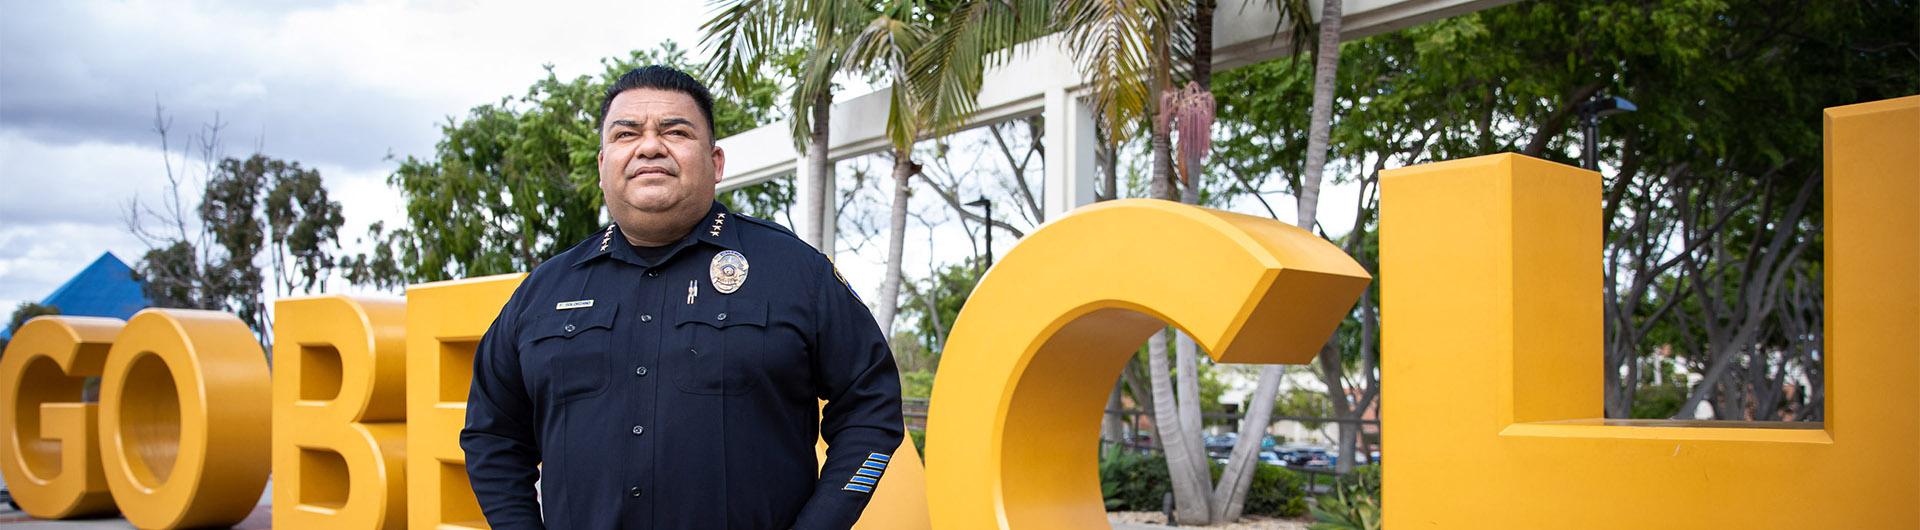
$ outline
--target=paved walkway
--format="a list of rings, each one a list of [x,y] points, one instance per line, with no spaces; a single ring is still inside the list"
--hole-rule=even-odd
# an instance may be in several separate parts
[[[7,530],[134,530],[124,519],[115,518],[54,521],[35,520],[22,513],[5,507],[0,507],[0,528]],[[258,506],[246,520],[232,528],[238,530],[263,530],[271,527],[269,506]]]
[[[133,530],[132,526],[118,517],[79,520],[49,521],[33,519],[22,512],[13,509],[4,503],[0,503],[0,529],[13,530]],[[231,528],[235,530],[262,530],[271,528],[270,506],[272,483],[270,479],[263,489],[261,497],[252,513],[239,524]]]

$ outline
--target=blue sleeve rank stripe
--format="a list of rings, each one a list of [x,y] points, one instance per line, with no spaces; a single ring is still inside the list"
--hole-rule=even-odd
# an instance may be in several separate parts
[[[856,471],[847,484],[843,486],[843,490],[870,494],[878,482],[890,460],[890,456],[882,453],[870,453],[868,457]]]

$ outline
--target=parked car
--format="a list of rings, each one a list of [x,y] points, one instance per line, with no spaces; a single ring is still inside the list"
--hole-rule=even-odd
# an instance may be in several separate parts
[[[1209,454],[1230,452],[1237,440],[1237,433],[1227,433],[1222,435],[1208,436],[1204,438],[1204,445],[1206,450]]]
[[[1284,460],[1276,453],[1272,451],[1261,451],[1259,454],[1260,461],[1264,464],[1278,466],[1285,466],[1286,464]]]

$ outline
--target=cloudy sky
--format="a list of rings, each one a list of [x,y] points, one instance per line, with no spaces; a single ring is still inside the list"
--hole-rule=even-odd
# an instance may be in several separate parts
[[[599,72],[598,60],[672,40],[697,49],[698,25],[706,19],[705,2],[543,2],[537,10],[522,4],[463,1],[391,2],[128,1],[54,2],[0,0],[0,307],[9,311],[22,300],[39,300],[105,250],[132,264],[147,247],[125,227],[125,205],[134,198],[152,202],[165,196],[165,167],[154,125],[156,103],[172,118],[172,140],[176,148],[219,115],[226,153],[239,156],[255,150],[320,169],[332,194],[345,204],[347,243],[373,221],[401,217],[400,205],[383,181],[393,166],[387,156],[428,155],[438,137],[436,125],[473,107],[524,91],[551,63],[562,77]]]

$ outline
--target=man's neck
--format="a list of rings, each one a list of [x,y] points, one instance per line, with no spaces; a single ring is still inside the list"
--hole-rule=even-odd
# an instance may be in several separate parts
[[[672,245],[690,234],[704,215],[704,208],[701,213],[689,216],[676,212],[667,212],[644,215],[652,220],[658,220],[667,216],[684,216],[684,219],[677,219],[667,222],[645,223],[646,222],[632,223],[635,227],[615,222],[622,234],[631,245],[645,247],[658,247]]]

